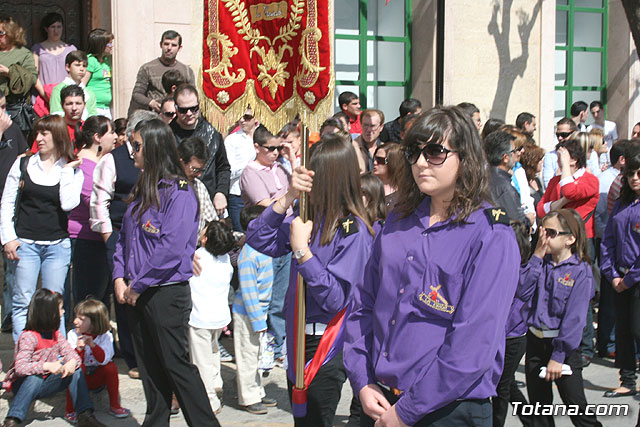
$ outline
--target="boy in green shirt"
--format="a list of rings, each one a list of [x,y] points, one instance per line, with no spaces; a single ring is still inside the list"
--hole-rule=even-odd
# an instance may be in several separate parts
[[[49,102],[50,109],[50,113],[64,116],[64,112],[61,104],[60,93],[62,89],[70,85],[78,85],[83,89],[86,105],[82,117],[83,122],[87,118],[91,116],[97,115],[96,99],[95,94],[82,83],[82,78],[85,76],[88,62],[86,53],[79,50],[68,53],[65,59],[65,66],[68,76],[60,83],[53,88]]]

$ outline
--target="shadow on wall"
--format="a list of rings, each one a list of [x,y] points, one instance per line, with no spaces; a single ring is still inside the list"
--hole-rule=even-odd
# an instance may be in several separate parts
[[[516,13],[518,20],[518,33],[521,45],[521,55],[512,59],[510,51],[509,38],[511,19],[511,9],[513,0],[506,0],[500,1],[494,0],[491,20],[488,26],[488,33],[493,36],[499,56],[499,77],[491,110],[490,117],[499,119],[506,120],[506,110],[516,77],[522,77],[526,69],[529,53],[529,37],[539,14],[542,0],[536,1],[531,15],[520,8]],[[498,25],[498,17],[501,13],[501,26]]]

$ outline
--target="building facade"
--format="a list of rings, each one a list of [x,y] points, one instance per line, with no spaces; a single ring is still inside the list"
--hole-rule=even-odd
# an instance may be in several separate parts
[[[441,99],[444,105],[470,101],[478,106],[483,120],[493,117],[512,123],[520,112],[526,111],[536,115],[539,129],[536,139],[545,149],[554,146],[554,122],[568,113],[572,102],[600,100],[606,105],[607,118],[617,123],[620,137],[628,136],[631,128],[640,118],[640,64],[620,0],[390,0],[339,0],[333,5],[336,91],[350,90],[360,94],[362,106],[381,108],[390,121],[396,116],[399,103],[408,96],[419,98],[427,109]],[[17,16],[24,26],[33,29],[29,35],[30,42],[40,41],[39,20],[50,11],[61,12],[67,19],[67,38],[83,48],[89,28],[109,28],[115,35],[113,65],[114,117],[125,116],[139,66],[160,55],[159,36],[167,29],[177,30],[183,37],[183,47],[177,59],[190,65],[197,74],[201,64],[203,0],[170,1],[166,0],[14,0],[0,5],[0,12]]]

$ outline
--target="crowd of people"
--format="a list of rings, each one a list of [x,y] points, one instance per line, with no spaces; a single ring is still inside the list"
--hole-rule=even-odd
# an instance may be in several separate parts
[[[130,377],[141,379],[147,406],[144,426],[168,425],[170,416],[181,409],[188,424],[214,426],[223,407],[220,363],[235,357],[238,404],[252,414],[263,415],[279,402],[265,394],[260,372],[278,367],[286,368],[290,400],[299,404],[294,358],[298,275],[306,282],[305,352],[306,412],[293,411],[298,426],[332,426],[344,382],[349,378],[353,391],[350,422],[365,426],[504,426],[509,404],[527,403],[513,375],[524,355],[528,403],[550,404],[554,381],[564,403],[582,409],[571,418],[575,425],[601,425],[586,408],[582,371],[594,357],[612,357],[620,371],[620,386],[604,393],[607,398],[636,395],[638,324],[637,286],[640,250],[637,210],[640,187],[640,122],[633,127],[630,140],[619,139],[615,123],[605,120],[602,102],[576,102],[555,127],[557,145],[547,153],[534,140],[536,116],[523,111],[512,125],[494,117],[484,123],[472,102],[423,110],[419,100],[408,98],[399,105],[399,117],[387,122],[381,109],[361,109],[358,94],[343,92],[338,96],[339,111],[324,122],[305,167],[301,161],[301,126],[296,119],[279,130],[267,129],[249,106],[230,129],[217,130],[200,112],[200,97],[191,68],[175,59],[183,44],[180,34],[169,29],[160,36],[161,56],[140,66],[127,117],[112,120],[111,58],[114,36],[101,28],[89,32],[87,53],[62,41],[63,17],[53,12],[41,21],[44,41],[27,50],[23,29],[11,18],[0,18],[0,190],[0,229],[4,266],[2,330],[13,334],[16,355],[2,386],[14,396],[4,424],[11,427],[25,421],[32,400],[67,389],[66,419],[82,426],[99,426],[88,391],[107,386],[111,416],[129,417],[119,398],[116,354],[124,359]],[[523,425],[553,425],[552,416],[518,414]],[[308,220],[300,219],[300,194],[308,193]],[[223,334],[233,335],[234,357],[219,342]],[[597,335],[593,326],[597,304]],[[117,325],[115,340],[110,321]]]

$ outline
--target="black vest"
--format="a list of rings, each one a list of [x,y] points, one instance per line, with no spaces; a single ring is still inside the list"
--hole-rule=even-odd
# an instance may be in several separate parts
[[[111,201],[109,210],[111,223],[114,228],[121,228],[122,220],[127,208],[126,200],[134,187],[140,174],[140,170],[134,166],[134,162],[130,155],[126,143],[110,152],[114,159],[116,172],[115,189],[113,197]]]
[[[24,184],[22,191],[17,214],[16,231],[17,237],[35,240],[39,240],[52,241],[68,237],[68,232],[67,228],[68,224],[67,215],[61,208],[59,191],[60,187],[59,183],[53,186],[46,186],[35,184],[30,178],[29,174],[26,170],[23,176]]]

